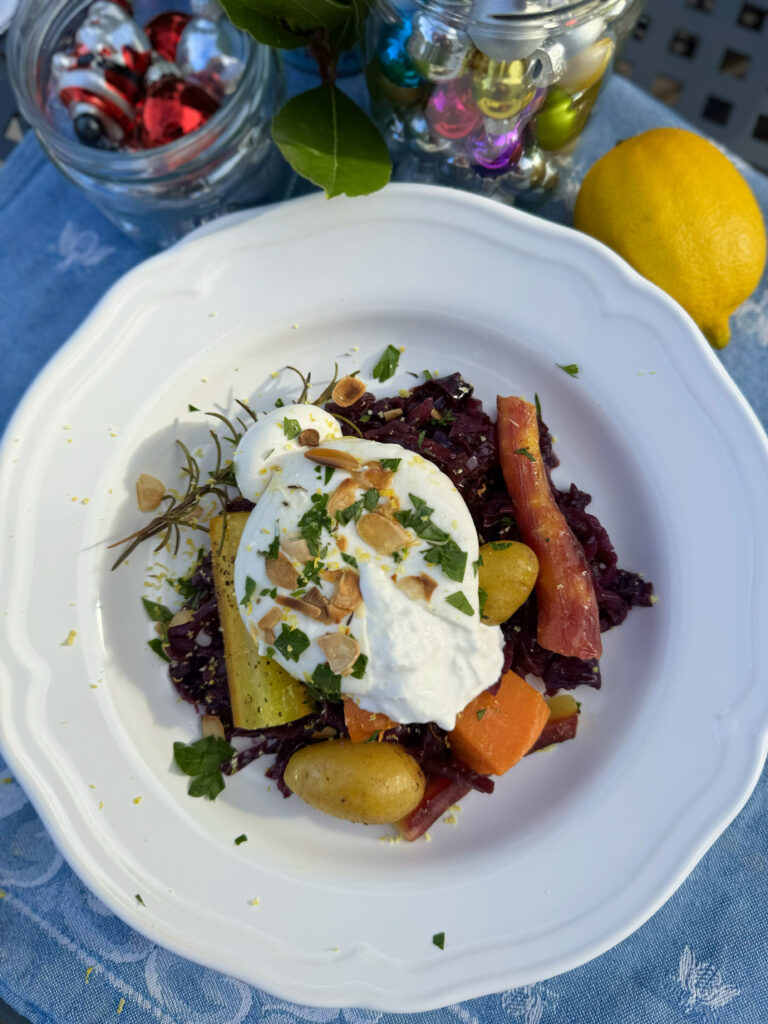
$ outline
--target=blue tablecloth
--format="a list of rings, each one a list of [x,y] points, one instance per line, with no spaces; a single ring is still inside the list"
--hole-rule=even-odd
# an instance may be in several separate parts
[[[128,1024],[236,1024],[346,1021],[352,1024],[398,1021],[404,1017],[360,1010],[313,1009],[290,1004],[176,957],[125,927],[69,870],[0,755],[0,996],[36,1024],[103,1024],[119,1015]],[[582,968],[544,982],[413,1017],[427,1022],[474,1024],[504,1021],[531,1024],[667,1024],[692,1020],[716,1024],[765,1024],[768,1018],[768,771],[746,806],[669,902],[631,938]],[[19,146],[0,172],[0,430],[31,379],[115,280],[144,256],[49,165],[31,136]],[[542,214],[566,222],[584,169],[619,139],[654,126],[677,123],[674,115],[621,79],[612,81],[601,102],[602,109],[586,133],[575,165],[560,196],[546,203]],[[768,288],[766,279],[733,320],[733,340],[721,359],[764,423],[768,425]],[[768,214],[768,179],[743,167],[763,210]]]

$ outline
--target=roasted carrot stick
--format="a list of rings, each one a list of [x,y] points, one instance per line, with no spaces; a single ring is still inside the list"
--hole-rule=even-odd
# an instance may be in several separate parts
[[[507,488],[515,508],[515,517],[523,539],[536,553],[540,567],[536,588],[538,613],[537,640],[544,649],[564,655],[584,659],[600,658],[602,652],[599,617],[592,573],[584,551],[557,506],[550,487],[540,451],[536,408],[519,397],[497,398],[497,430],[500,460]]]

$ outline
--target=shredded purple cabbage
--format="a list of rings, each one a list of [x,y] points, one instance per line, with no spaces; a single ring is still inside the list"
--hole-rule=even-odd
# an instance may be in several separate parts
[[[498,459],[495,426],[474,396],[472,387],[458,374],[427,380],[408,395],[377,399],[367,391],[353,406],[342,409],[328,402],[327,411],[341,414],[344,434],[359,432],[367,439],[400,444],[434,462],[456,485],[469,509],[482,542],[519,539],[513,506],[506,489]],[[267,771],[285,797],[291,795],[283,777],[289,759],[298,749],[334,736],[347,736],[342,704],[323,702],[314,713],[284,725],[247,731],[233,726],[221,631],[213,582],[211,555],[202,556],[191,577],[184,581],[185,607],[194,613],[191,621],[168,629],[169,674],[176,690],[202,714],[216,715],[222,721],[228,741],[236,737],[250,740],[222,770],[232,775],[263,755],[275,755]],[[593,571],[602,631],[623,623],[631,606],[650,606],[654,587],[635,573],[618,568],[616,553],[605,528],[587,509],[592,497],[572,484],[565,492],[552,487],[558,505],[585,552]],[[540,648],[536,640],[537,601],[534,594],[502,627],[505,643],[503,672],[511,668],[523,677],[531,673],[543,679],[549,695],[581,685],[601,687],[599,662],[566,657]],[[430,723],[398,726],[384,733],[382,740],[400,742],[419,763],[427,777],[442,776],[489,794],[494,788],[493,780],[462,765],[452,757],[444,730]],[[540,447],[548,472],[558,465],[549,430],[540,418]],[[230,511],[250,510],[252,503],[239,496],[230,503]],[[385,417],[394,410],[400,415]]]

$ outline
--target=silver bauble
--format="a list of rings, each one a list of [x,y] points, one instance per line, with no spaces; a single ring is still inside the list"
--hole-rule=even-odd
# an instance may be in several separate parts
[[[417,13],[413,19],[411,33],[406,43],[406,48],[413,67],[425,78],[434,82],[448,81],[456,77],[461,71],[470,48],[470,42],[465,33],[451,26],[439,22],[424,13]]]
[[[176,61],[183,77],[199,85],[216,98],[221,100],[235,91],[242,75],[244,67],[243,63],[235,54],[237,43],[236,29],[227,19],[213,20],[202,17],[194,17],[186,25],[179,39],[176,54]]]

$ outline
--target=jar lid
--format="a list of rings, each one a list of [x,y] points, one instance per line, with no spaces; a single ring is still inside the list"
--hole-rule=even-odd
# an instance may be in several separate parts
[[[540,16],[571,9],[574,14],[580,14],[586,8],[592,7],[611,6],[616,0],[472,0],[468,3],[464,0],[462,5],[473,21],[488,21],[502,25],[526,16]]]

